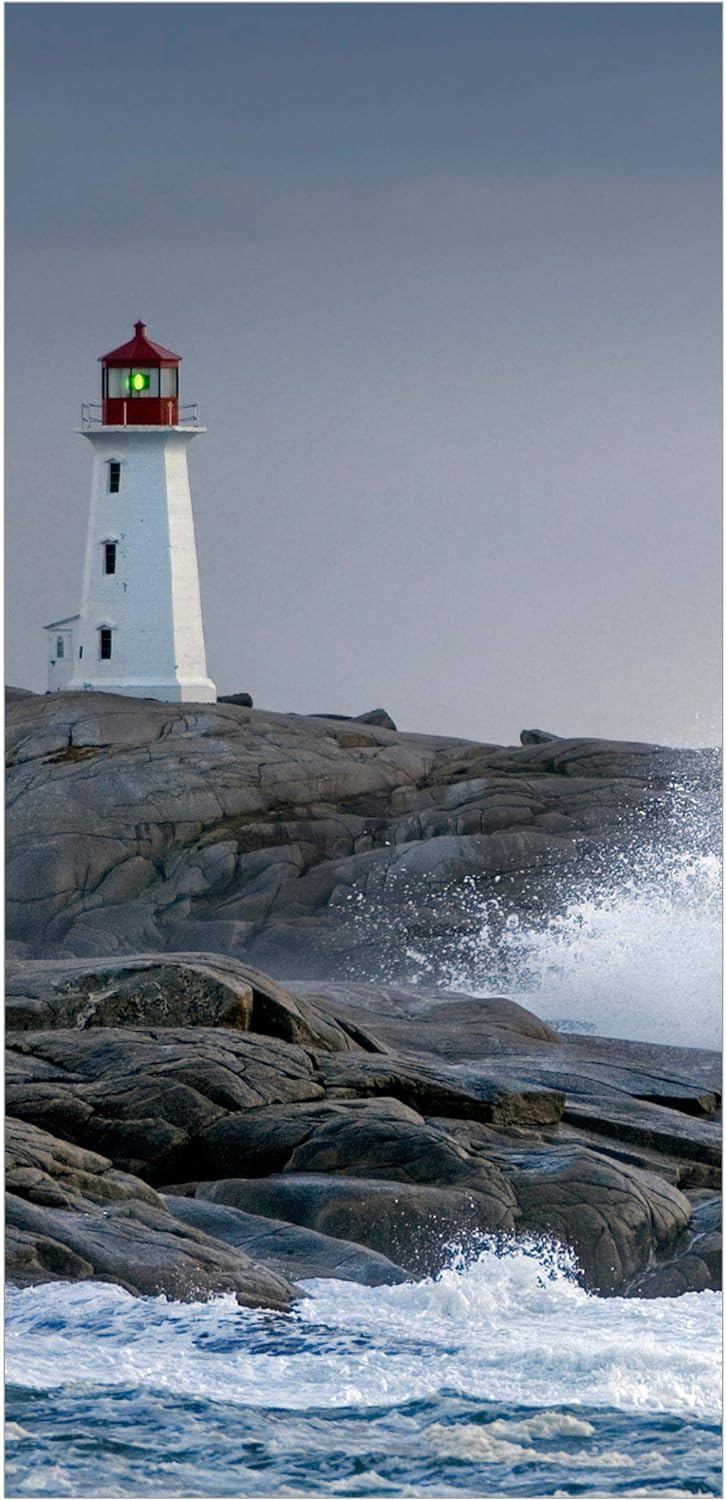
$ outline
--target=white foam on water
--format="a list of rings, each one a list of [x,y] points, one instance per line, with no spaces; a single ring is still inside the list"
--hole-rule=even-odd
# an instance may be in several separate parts
[[[22,1441],[31,1437],[30,1432],[19,1424],[11,1421],[5,1423],[4,1435],[6,1443],[17,1441]]]
[[[594,1458],[591,1451],[578,1452],[535,1449],[510,1440],[493,1431],[493,1427],[505,1424],[478,1424],[432,1424],[423,1434],[424,1440],[430,1442],[441,1456],[468,1460],[478,1463],[504,1464],[509,1466],[525,1463],[551,1464],[559,1467],[592,1469]],[[616,1451],[599,1451],[596,1460],[598,1469],[618,1468],[635,1468],[635,1460],[632,1456]],[[664,1458],[659,1462],[656,1454],[656,1464],[649,1463],[648,1468],[663,1468],[668,1461]],[[639,1465],[642,1472],[642,1459]]]
[[[307,1283],[308,1295],[291,1315],[277,1317],[273,1327],[294,1334],[275,1349],[269,1341],[270,1316],[239,1308],[231,1294],[204,1304],[171,1303],[162,1298],[136,1299],[117,1287],[102,1284],[52,1283],[31,1289],[7,1291],[7,1379],[34,1390],[73,1385],[95,1390],[128,1385],[234,1403],[292,1410],[388,1406],[446,1393],[535,1409],[581,1406],[630,1412],[665,1412],[717,1421],[720,1405],[720,1295],[708,1292],[658,1300],[598,1299],[579,1287],[564,1257],[525,1245],[502,1255],[485,1249],[468,1266],[460,1261],[433,1279],[377,1289],[342,1281],[318,1280]],[[490,1435],[491,1440],[521,1442],[551,1434],[520,1429]]]

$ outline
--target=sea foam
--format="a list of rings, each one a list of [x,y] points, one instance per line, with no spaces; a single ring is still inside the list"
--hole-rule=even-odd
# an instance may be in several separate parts
[[[720,1295],[707,1292],[651,1301],[592,1297],[578,1284],[566,1256],[527,1242],[504,1253],[485,1248],[470,1262],[457,1258],[435,1278],[375,1289],[344,1281],[316,1280],[305,1284],[307,1295],[290,1315],[272,1315],[240,1308],[230,1294],[204,1304],[170,1303],[165,1298],[135,1299],[118,1287],[101,1284],[50,1283],[31,1290],[8,1289],[7,1378],[23,1388],[139,1386],[232,1403],[292,1410],[375,1407],[431,1397],[442,1391],[539,1411],[560,1406],[615,1409],[631,1413],[662,1412],[715,1420],[719,1410]],[[528,1442],[538,1434],[521,1426],[508,1434],[491,1432],[492,1440]]]

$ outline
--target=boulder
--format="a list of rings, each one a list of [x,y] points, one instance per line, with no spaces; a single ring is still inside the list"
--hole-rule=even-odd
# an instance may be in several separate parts
[[[722,1290],[722,1250],[721,1197],[720,1193],[704,1193],[695,1203],[690,1224],[678,1237],[669,1256],[651,1266],[634,1278],[628,1289],[630,1295],[645,1298],[680,1296],[687,1291]]]
[[[561,739],[561,737],[553,733],[537,729],[523,730],[520,733],[520,741],[523,746],[544,744],[553,741]]]
[[[397,726],[386,710],[382,708],[377,708],[356,716],[357,722],[374,725],[388,729],[397,733]]]
[[[185,954],[153,954],[109,961],[101,966],[94,961],[76,959],[9,962],[6,983],[6,1026],[14,1030],[65,1028],[164,1026],[219,1026],[331,1050],[365,1049],[379,1050],[378,1045],[354,1024],[342,1024],[296,997],[262,972],[224,955]]]
[[[195,1301],[232,1291],[241,1305],[282,1310],[289,1308],[297,1295],[295,1287],[280,1275],[253,1261],[237,1248],[233,1250],[192,1227],[184,1225],[164,1208],[158,1209],[140,1200],[117,1202],[102,1208],[89,1202],[71,1210],[45,1207],[8,1193],[6,1199],[6,1223],[10,1230],[6,1267],[8,1279],[22,1286],[58,1278],[93,1279],[114,1282],[136,1295],[153,1296],[164,1295],[175,1300]]]
[[[546,1144],[541,1146],[499,1148],[489,1152],[512,1188],[520,1211],[519,1229],[549,1236],[575,1250],[588,1288],[601,1294],[623,1294],[633,1276],[670,1248],[691,1220],[691,1205],[677,1188],[654,1175],[575,1146]]]
[[[117,1167],[157,1184],[179,1179],[178,1165],[199,1131],[227,1113],[273,1103],[321,1099],[324,1091],[310,1053],[295,1045],[222,1028],[96,1029],[82,1030],[29,1031],[8,1034],[6,1106],[14,1116],[112,1159]]]
[[[397,728],[394,722],[385,709],[377,708],[356,716],[334,713],[313,714],[308,717],[339,722],[370,724],[397,732]]]
[[[296,1292],[289,1281],[236,1248],[232,1254],[228,1246],[193,1225],[183,1229],[156,1193],[145,1182],[115,1169],[109,1159],[59,1140],[29,1124],[10,1118],[6,1123],[6,1271],[9,1280],[24,1286],[54,1279],[102,1279],[118,1283],[134,1293],[149,1295],[163,1294],[186,1300],[232,1290],[243,1305],[288,1308]]]
[[[170,1212],[187,1224],[226,1244],[242,1248],[257,1261],[296,1282],[320,1277],[351,1281],[370,1286],[397,1284],[409,1279],[404,1271],[384,1256],[347,1240],[326,1235],[280,1220],[244,1212],[197,1197],[165,1195],[164,1201]]]
[[[195,1197],[237,1208],[249,1213],[282,1219],[345,1241],[352,1240],[384,1256],[414,1276],[434,1275],[448,1263],[453,1245],[466,1241],[473,1245],[486,1233],[511,1232],[514,1226],[514,1212],[502,1202],[476,1192],[373,1179],[306,1173],[283,1173],[259,1179],[229,1179],[198,1185]]]

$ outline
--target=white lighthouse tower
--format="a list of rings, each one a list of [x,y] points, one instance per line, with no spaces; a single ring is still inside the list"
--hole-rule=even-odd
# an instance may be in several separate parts
[[[172,701],[215,702],[217,690],[207,674],[195,537],[187,463],[188,443],[204,429],[197,425],[195,408],[189,422],[179,404],[179,356],[149,340],[143,322],[137,322],[133,339],[102,357],[102,402],[98,418],[85,406],[82,430],[95,451],[80,616],[72,633],[73,671],[59,675],[52,654],[59,638],[58,621],[49,627],[54,684],[68,691],[91,690]]]

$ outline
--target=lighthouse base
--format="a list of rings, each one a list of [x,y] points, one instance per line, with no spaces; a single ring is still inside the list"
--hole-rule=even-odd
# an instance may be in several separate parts
[[[151,680],[121,681],[116,682],[108,679],[94,682],[84,681],[72,681],[67,684],[64,690],[68,692],[100,692],[139,698],[149,698],[167,702],[216,703],[217,695],[215,684],[207,677],[194,680],[160,682]]]

